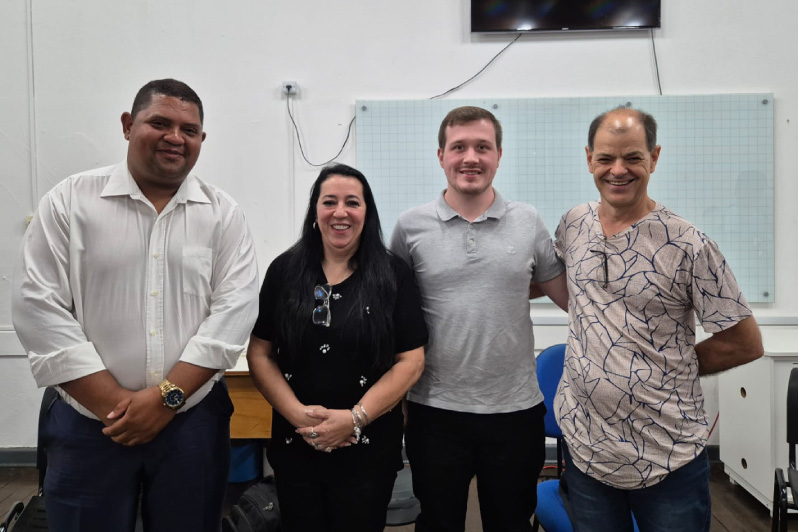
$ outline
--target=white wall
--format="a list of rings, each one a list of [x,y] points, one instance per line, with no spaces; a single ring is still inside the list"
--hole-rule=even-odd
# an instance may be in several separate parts
[[[298,157],[279,87],[282,80],[296,80],[301,88],[294,107],[311,160],[322,163],[337,152],[354,111],[354,99],[423,98],[438,94],[471,76],[511,40],[512,36],[471,36],[467,30],[468,0],[364,2],[354,0],[275,2],[251,0],[224,3],[207,0],[109,2],[101,0],[7,0],[0,3],[0,186],[0,379],[0,426],[17,428],[0,432],[0,448],[35,446],[35,420],[39,397],[10,326],[8,284],[26,216],[34,212],[34,200],[69,173],[122,160],[126,149],[117,117],[129,108],[136,90],[147,80],[172,76],[187,82],[204,98],[208,136],[195,172],[228,190],[244,206],[256,240],[261,270],[292,241],[305,207],[308,188],[317,172]],[[792,275],[798,252],[790,233],[798,221],[792,202],[798,195],[798,161],[793,155],[798,137],[798,78],[793,57],[798,37],[792,25],[798,14],[798,4],[791,0],[750,1],[728,0],[724,3],[663,1],[662,28],[654,33],[664,94],[775,92],[776,105],[776,303],[756,306],[758,319],[798,317],[798,285]],[[566,34],[525,36],[456,97],[560,97],[657,93],[649,33]],[[539,348],[564,338],[564,326],[540,326],[537,334]],[[533,311],[538,322],[563,315],[547,306]],[[718,407],[713,381],[707,388],[709,414]],[[350,143],[340,159],[354,165],[356,152]]]

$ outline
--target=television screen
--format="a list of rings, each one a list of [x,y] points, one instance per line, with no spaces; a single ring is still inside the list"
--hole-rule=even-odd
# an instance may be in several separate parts
[[[471,0],[471,31],[475,33],[504,32],[569,31],[614,30],[660,28],[660,0]]]

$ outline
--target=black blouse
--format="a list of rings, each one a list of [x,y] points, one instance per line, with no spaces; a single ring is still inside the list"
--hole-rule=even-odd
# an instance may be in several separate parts
[[[307,405],[317,404],[332,409],[351,409],[385,371],[373,369],[373,355],[356,347],[356,328],[347,317],[350,313],[355,286],[361,280],[358,270],[340,284],[333,285],[329,303],[331,318],[331,327],[312,325],[310,314],[306,318],[309,322],[298,357],[290,357],[280,344],[278,318],[280,309],[276,308],[281,287],[287,283],[296,282],[295,272],[286,271],[290,251],[286,252],[273,261],[268,270],[260,294],[260,313],[252,333],[257,337],[271,342],[281,371],[299,401]],[[290,471],[318,474],[321,467],[332,473],[365,469],[393,471],[401,469],[402,416],[400,407],[396,406],[364,428],[361,443],[327,453],[316,451],[304,441],[291,424],[277,412],[273,411],[272,438],[268,451],[268,458],[275,471]],[[427,343],[428,335],[417,287],[411,269],[400,259],[392,257],[392,265],[396,278],[397,292],[393,310],[395,352],[399,353],[423,346]],[[317,284],[327,284],[322,268],[318,265]],[[370,308],[367,304],[361,312],[368,314]],[[307,286],[308,294],[312,293],[314,286]]]

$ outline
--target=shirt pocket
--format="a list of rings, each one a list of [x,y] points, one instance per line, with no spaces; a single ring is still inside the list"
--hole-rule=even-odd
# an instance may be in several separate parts
[[[197,246],[188,246],[183,249],[182,277],[183,293],[190,295],[202,297],[209,297],[212,291],[211,284],[213,260],[213,250],[209,248]]]

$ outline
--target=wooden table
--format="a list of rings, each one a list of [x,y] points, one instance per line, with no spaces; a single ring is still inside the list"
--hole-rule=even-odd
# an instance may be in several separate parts
[[[231,399],[235,407],[235,411],[231,419],[230,427],[231,439],[271,439],[272,408],[257,389],[252,381],[248,371],[230,371],[225,372],[225,377]]]

